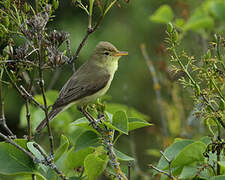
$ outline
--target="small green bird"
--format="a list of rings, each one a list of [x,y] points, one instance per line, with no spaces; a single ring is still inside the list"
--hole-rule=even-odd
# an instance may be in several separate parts
[[[109,88],[112,80],[116,71],[118,67],[118,59],[122,56],[128,55],[128,52],[117,51],[117,48],[108,42],[100,42],[95,48],[93,52],[88,61],[81,66],[69,79],[66,83],[61,90],[57,99],[48,115],[50,121],[54,119],[58,114],[72,105],[75,104],[81,107],[85,107],[89,103],[95,101],[99,97],[105,94]],[[44,119],[38,126],[36,129],[37,133],[41,131],[46,125],[46,119]]]

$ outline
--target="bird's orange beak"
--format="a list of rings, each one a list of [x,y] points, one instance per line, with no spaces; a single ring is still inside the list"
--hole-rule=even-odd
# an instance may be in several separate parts
[[[117,52],[113,55],[117,57],[120,56],[127,56],[128,54],[129,53],[124,51],[121,51]]]

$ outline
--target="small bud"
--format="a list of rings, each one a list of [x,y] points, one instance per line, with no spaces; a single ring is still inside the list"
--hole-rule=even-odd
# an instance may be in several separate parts
[[[200,95],[201,92],[200,87],[197,83],[196,86],[197,95]]]
[[[225,102],[222,98],[221,101],[221,105],[220,106],[221,110],[225,110]]]
[[[171,22],[170,21],[167,25],[167,30],[170,34],[173,30],[173,26]]]
[[[25,3],[24,6],[24,12],[29,12],[30,11],[30,7],[28,3]]]
[[[212,51],[208,50],[205,55],[205,59],[210,59],[211,57],[211,52]]]
[[[52,5],[53,3],[53,9],[56,10],[57,9],[59,5],[59,1],[57,0],[53,0]]]
[[[178,32],[174,29],[172,36],[173,41],[176,42],[178,39]]]
[[[215,41],[217,42],[218,38],[217,39],[217,34],[214,34]]]
[[[8,27],[10,23],[9,18],[7,15],[4,19],[4,24],[7,28]]]

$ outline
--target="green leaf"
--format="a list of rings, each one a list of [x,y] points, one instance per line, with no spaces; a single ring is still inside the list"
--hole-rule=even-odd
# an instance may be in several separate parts
[[[94,152],[94,147],[89,147],[82,149],[78,151],[71,150],[68,155],[66,162],[66,165],[67,169],[72,169],[77,168],[84,165],[84,160],[86,157],[88,155]]]
[[[103,15],[104,17],[107,13],[113,6],[117,1],[118,0],[113,0],[105,10]]]
[[[130,117],[134,118],[146,120],[149,120],[149,117],[146,115],[138,111],[133,108],[122,104],[112,103],[107,103],[106,106],[106,111],[112,114],[114,114],[118,111],[122,111],[121,110],[125,112],[130,119]]]
[[[33,173],[38,174],[36,170],[36,167],[32,159],[25,154],[25,153],[18,149],[14,146],[10,144],[5,142],[1,142],[0,145],[0,174],[8,175],[25,174],[31,174]],[[18,139],[13,141],[15,141],[15,142],[26,150],[28,151],[27,147],[26,146],[27,140],[22,139]]]
[[[39,145],[35,142],[28,142],[27,145],[27,147],[37,159],[41,160],[45,160],[45,159],[41,153],[32,145],[37,144],[42,151],[46,156],[48,156],[44,149]],[[50,167],[43,165],[45,164],[39,164],[39,165],[45,173],[46,172],[47,172],[49,168]]]
[[[225,4],[224,0],[220,1],[209,1],[208,4],[208,8],[211,13],[217,18],[223,21],[224,21],[225,17]]]
[[[171,165],[171,167],[178,167],[188,165],[193,163],[196,162],[204,161],[204,158],[203,153],[204,153],[207,146],[203,143],[199,141],[192,143],[183,148],[181,152],[179,152],[179,153],[172,162]]]
[[[124,161],[134,161],[134,158],[131,157],[121,152],[114,148],[115,153],[119,160]]]
[[[198,171],[198,168],[196,167],[188,166],[184,166],[184,167],[179,177],[179,179],[191,179],[195,177]]]
[[[151,17],[150,15],[150,21],[152,21],[158,23],[162,23],[166,24],[172,21],[174,16],[173,13],[172,8],[171,10],[170,6],[166,5],[162,5],[162,7],[161,5]]]
[[[206,14],[203,10],[199,9],[198,8],[188,20],[186,24],[184,26],[184,31],[192,30],[196,30],[208,28],[212,28],[214,26],[214,22],[212,18]]]
[[[218,163],[220,167],[220,170],[221,174],[225,174],[225,161],[219,161]]]
[[[218,176],[212,177],[208,180],[224,180],[225,179],[225,175],[222,175]]]
[[[123,111],[118,111],[113,115],[112,124],[115,128],[116,126],[116,130],[118,130],[120,132],[128,135],[128,119],[126,113]]]
[[[83,118],[78,119],[71,123],[72,126],[76,126],[86,128],[84,129],[90,130],[96,133],[97,134],[99,134],[98,131],[97,131],[93,128],[91,127],[90,123],[87,119],[86,117],[81,117]]]
[[[69,177],[69,180],[82,180],[84,178],[82,177]]]
[[[211,138],[208,136],[204,136],[199,140],[202,142],[207,145],[211,143]]]
[[[166,149],[164,152],[164,155],[170,160],[174,159],[182,150],[183,149],[188,145],[194,142],[194,140],[185,140],[183,139],[175,142],[167,148]],[[161,157],[158,163],[157,168],[161,169],[165,169],[168,165],[168,163],[165,159],[164,157]]]
[[[56,151],[55,155],[55,159],[53,160],[57,161],[68,149],[69,145],[69,141],[67,137],[63,135],[61,135],[60,145]]]
[[[46,95],[47,104],[50,105],[54,103],[58,96],[58,91],[57,91],[49,90],[51,91],[47,91],[45,95]],[[44,105],[43,97],[42,94],[40,94],[33,97],[41,104]]]
[[[128,127],[129,131],[130,131],[140,128],[147,126],[151,126],[153,124],[148,123],[147,121],[135,118],[128,118],[128,123],[129,121]]]
[[[80,135],[76,142],[75,147],[75,149],[76,151],[87,147],[95,147],[99,145],[99,139],[96,133],[95,133],[91,131],[86,131],[81,135]]]
[[[69,137],[72,144],[75,145],[77,141],[82,134],[87,131],[87,130],[81,127],[75,126],[73,126],[73,129],[70,136]]]
[[[108,157],[106,156],[102,156],[106,158],[102,158],[101,154],[99,154],[99,151],[97,151],[95,152],[90,154],[85,158],[84,163],[84,167],[86,172],[88,176],[88,179],[90,180],[94,180],[98,178],[98,176],[100,176],[105,169],[107,165],[108,161]]]

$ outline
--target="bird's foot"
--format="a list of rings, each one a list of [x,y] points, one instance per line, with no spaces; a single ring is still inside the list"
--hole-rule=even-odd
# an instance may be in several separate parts
[[[102,123],[102,119],[103,121],[105,117],[105,115],[101,113],[101,114],[98,115],[98,119],[97,120],[96,119],[97,123]]]

